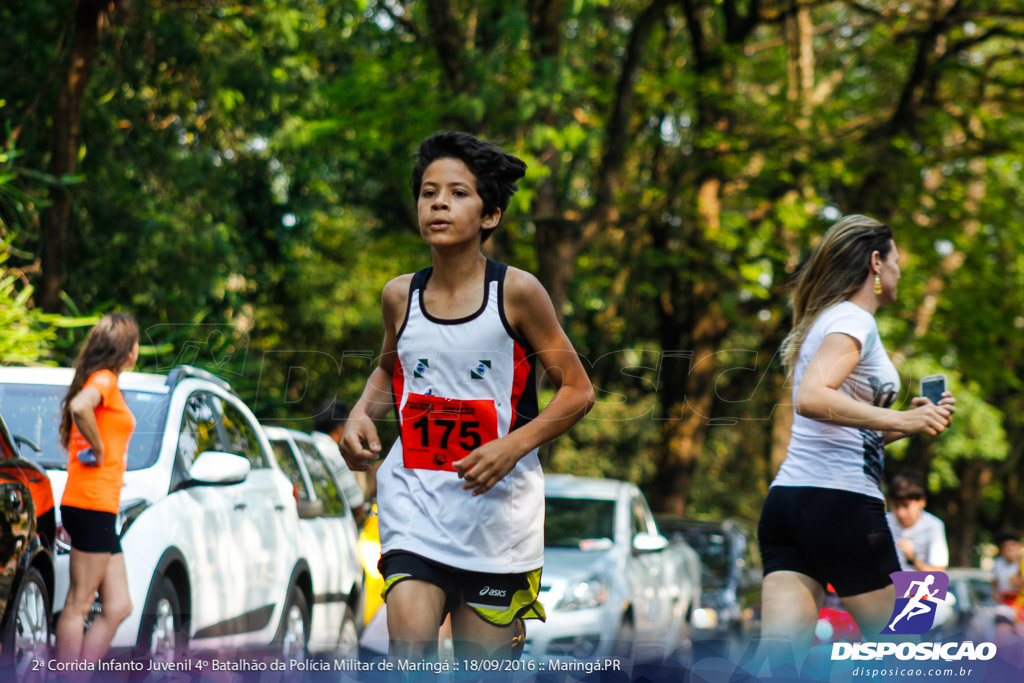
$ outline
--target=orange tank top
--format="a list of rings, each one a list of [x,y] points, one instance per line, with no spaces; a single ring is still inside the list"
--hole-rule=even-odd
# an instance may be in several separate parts
[[[61,504],[91,510],[118,513],[120,496],[124,472],[127,467],[126,455],[129,442],[136,423],[117,385],[117,377],[110,370],[101,370],[91,374],[83,388],[94,387],[102,396],[101,404],[95,408],[96,421],[104,449],[103,466],[83,465],[76,456],[79,451],[91,447],[73,423],[69,444],[68,477]]]

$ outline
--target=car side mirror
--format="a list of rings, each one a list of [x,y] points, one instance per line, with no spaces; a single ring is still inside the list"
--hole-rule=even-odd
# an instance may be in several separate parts
[[[660,534],[645,532],[641,532],[634,535],[632,542],[632,548],[634,553],[638,554],[656,552],[664,550],[669,547],[669,540]]]
[[[300,519],[306,519],[317,518],[323,514],[323,504],[321,500],[314,501],[307,499],[299,499],[297,506],[297,511]]]
[[[25,437],[17,434],[13,435],[13,439],[19,446],[23,445],[33,450],[35,453],[39,454],[43,453],[40,447],[32,441]]]
[[[251,464],[247,458],[230,453],[215,451],[205,451],[196,458],[189,470],[189,479],[195,484],[218,485],[227,485],[240,483],[246,479],[251,469]]]

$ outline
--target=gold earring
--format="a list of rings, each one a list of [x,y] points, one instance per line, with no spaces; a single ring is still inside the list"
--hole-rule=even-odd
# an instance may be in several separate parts
[[[874,279],[874,294],[879,295],[883,292],[880,276],[876,275]]]

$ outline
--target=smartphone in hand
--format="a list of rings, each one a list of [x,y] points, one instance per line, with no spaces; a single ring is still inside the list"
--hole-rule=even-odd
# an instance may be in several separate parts
[[[78,451],[77,456],[80,462],[85,465],[96,466],[96,456],[94,451],[91,447]]]
[[[920,380],[920,395],[929,399],[932,403],[937,405],[942,398],[942,394],[946,391],[946,375],[942,374],[928,375]]]

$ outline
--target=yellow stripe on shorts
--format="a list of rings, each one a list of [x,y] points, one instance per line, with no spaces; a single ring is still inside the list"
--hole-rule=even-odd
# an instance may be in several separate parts
[[[541,574],[542,568],[527,573],[528,587],[517,591],[512,597],[509,607],[505,609],[496,609],[491,606],[470,602],[466,603],[482,618],[490,623],[501,626],[506,626],[510,624],[517,618],[546,620],[546,614],[543,606],[538,599]]]
[[[385,599],[387,593],[394,584],[403,579],[411,577],[411,574],[407,573],[397,573],[386,578],[381,591],[381,599]]]

